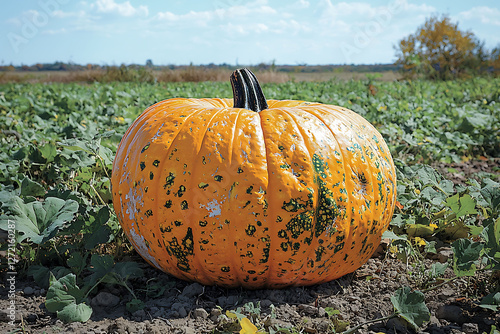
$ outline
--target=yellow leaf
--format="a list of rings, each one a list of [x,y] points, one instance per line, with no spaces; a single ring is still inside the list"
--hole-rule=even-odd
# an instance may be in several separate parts
[[[236,319],[237,317],[238,316],[234,313],[228,310],[226,312],[226,316],[227,314],[228,318],[231,318]]]
[[[420,237],[415,237],[414,240],[416,245],[419,246],[425,246],[426,244],[426,243],[425,239],[424,239]]]
[[[252,324],[250,320],[247,318],[245,317],[240,320],[240,324],[242,328],[240,331],[240,334],[256,334],[258,329],[257,328],[254,324]]]

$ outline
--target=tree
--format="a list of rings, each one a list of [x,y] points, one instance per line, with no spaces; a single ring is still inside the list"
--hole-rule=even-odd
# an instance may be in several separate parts
[[[407,37],[402,39],[396,47],[396,54],[398,58],[396,63],[402,65],[404,73],[409,77],[421,74],[428,78],[437,79],[449,79],[461,76],[467,73],[479,71],[488,57],[483,45],[475,36],[472,32],[459,30],[457,23],[452,23],[449,17],[445,15],[440,18],[434,16],[428,19],[422,26],[418,28],[415,34],[411,34]]]

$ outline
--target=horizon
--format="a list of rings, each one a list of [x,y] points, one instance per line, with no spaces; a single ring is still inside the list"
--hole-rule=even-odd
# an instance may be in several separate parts
[[[103,66],[142,65],[149,59],[157,66],[205,66],[209,64],[227,64],[231,66],[253,66],[273,63],[279,66],[331,66],[393,64],[396,59],[394,47],[399,40],[413,33],[432,15],[447,15],[463,31],[471,31],[489,50],[500,45],[500,4],[493,0],[480,0],[472,4],[464,0],[451,1],[419,2],[409,0],[369,1],[298,0],[287,2],[283,0],[259,0],[250,2],[242,0],[185,1],[172,1],[168,2],[131,0],[93,0],[73,2],[66,0],[30,0],[19,2],[9,2],[0,14],[0,66],[13,66],[56,63],[91,64]]]

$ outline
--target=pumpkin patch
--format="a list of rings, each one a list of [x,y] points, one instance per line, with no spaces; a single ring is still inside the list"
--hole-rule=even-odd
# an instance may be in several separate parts
[[[245,69],[233,72],[232,80],[234,99],[207,98],[203,99],[177,98],[162,101],[146,109],[133,123],[122,138],[113,164],[112,179],[113,202],[119,220],[127,236],[139,254],[152,265],[176,277],[209,285],[255,288],[276,288],[294,285],[309,285],[329,281],[356,270],[370,258],[391,220],[396,198],[396,179],[395,168],[387,146],[379,132],[361,116],[345,108],[317,103],[289,100],[266,100],[253,74]]]

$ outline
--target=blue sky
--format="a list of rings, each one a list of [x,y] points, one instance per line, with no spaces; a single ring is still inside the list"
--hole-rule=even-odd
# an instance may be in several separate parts
[[[84,1],[62,0],[29,0],[15,1],[1,0],[2,4],[0,14],[0,65],[47,63],[58,61],[86,64],[117,65],[124,63],[144,64],[148,58],[155,64],[222,64],[254,65],[263,62],[281,64],[361,64],[390,63],[395,60],[394,45],[402,38],[415,31],[430,15],[447,13],[464,30],[470,30],[490,48],[500,45],[500,1],[496,0],[441,0],[372,0],[346,1],[324,0],[203,0],[161,1],[129,0],[88,0]]]

